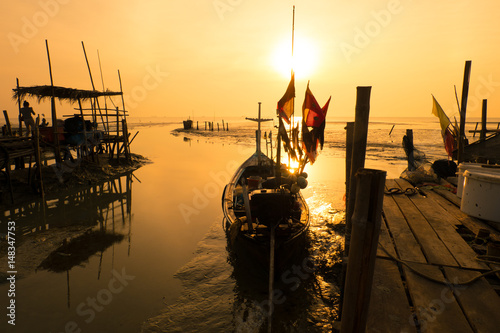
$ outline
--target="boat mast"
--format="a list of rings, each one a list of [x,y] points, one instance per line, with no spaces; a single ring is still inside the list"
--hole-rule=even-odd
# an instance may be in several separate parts
[[[258,118],[249,118],[247,117],[244,119],[254,121],[258,123],[258,128],[256,132],[256,154],[258,154],[259,165],[260,164],[261,154],[262,154],[261,149],[261,122],[270,121],[273,119],[262,119],[261,116],[261,102],[258,102],[259,107],[258,108]]]
[[[279,127],[277,139],[277,150],[276,177],[279,186],[281,183],[281,131],[286,129],[283,128],[284,124],[279,115]],[[291,57],[291,79],[294,75],[293,64],[294,40],[294,32],[295,10],[295,6],[293,6],[292,27],[292,34]],[[292,117],[291,121],[292,127],[294,122],[294,112],[295,96],[292,100],[292,110],[291,117]],[[290,129],[290,137],[291,133],[292,129]]]

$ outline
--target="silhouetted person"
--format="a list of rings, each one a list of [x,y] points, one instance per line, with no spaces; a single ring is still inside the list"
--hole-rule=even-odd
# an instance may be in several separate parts
[[[41,127],[48,127],[48,123],[46,119],[44,118],[43,118],[41,123],[40,126]]]
[[[35,123],[32,114],[35,115],[35,112],[34,112],[32,107],[29,106],[29,102],[25,101],[24,100],[23,106],[20,110],[20,112],[23,118],[24,122],[26,126],[27,133],[26,136],[29,136],[32,130],[35,126]]]

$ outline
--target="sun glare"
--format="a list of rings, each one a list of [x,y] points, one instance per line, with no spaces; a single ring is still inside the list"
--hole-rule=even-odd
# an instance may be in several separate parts
[[[293,68],[296,78],[308,79],[313,73],[316,67],[318,56],[317,50],[313,42],[309,39],[296,36],[294,42],[294,46],[293,59],[291,52],[291,41],[289,40],[283,42],[277,45],[272,56],[272,63],[274,69],[285,77],[290,77],[291,69]]]

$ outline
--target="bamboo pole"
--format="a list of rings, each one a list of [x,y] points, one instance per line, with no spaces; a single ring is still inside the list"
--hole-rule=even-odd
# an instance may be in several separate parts
[[[364,333],[366,328],[375,264],[376,254],[380,229],[386,172],[379,170],[361,169],[356,174],[357,184],[355,208],[352,220],[352,237],[351,242],[343,302],[343,311],[341,323],[341,333]]]
[[[119,138],[120,134],[119,130],[120,126],[119,125],[120,121],[119,120],[119,109],[120,108],[116,107],[116,121],[117,125],[116,132],[116,140],[117,158],[118,163],[119,163],[120,151]]]
[[[464,148],[465,144],[465,132],[466,112],[468,95],[470,76],[471,66],[471,62],[469,59],[465,64],[462,95],[460,113],[460,126],[459,131],[460,131],[458,143],[458,151],[457,158],[459,164],[463,161]]]
[[[35,153],[35,162],[37,166],[37,170],[36,170],[38,177],[40,189],[40,194],[42,199],[42,203],[45,207],[45,196],[43,183],[42,172],[41,154],[40,149],[40,142],[39,125],[40,121],[38,116],[36,120],[35,129],[34,128],[35,137],[34,135]]]
[[[17,101],[18,105],[19,113],[18,117],[19,123],[19,136],[22,137],[23,135],[23,122],[21,119],[22,115],[21,114],[21,102],[19,94],[18,95]],[[20,79],[16,78],[16,85],[19,92],[20,85],[19,87],[19,80]]]
[[[86,51],[83,40],[81,42],[85,58],[86,64],[88,69],[89,75],[90,78],[93,91],[96,91],[95,87],[91,70],[86,52]],[[104,119],[102,114],[101,111],[100,105],[97,96],[95,99],[96,106],[97,104],[97,109],[98,109],[100,114],[101,120],[104,127]],[[95,117],[95,113],[93,111],[93,117]],[[105,128],[104,128],[105,130],[107,129]]]
[[[123,93],[122,82],[121,77],[119,69],[118,72],[119,82],[121,95],[123,111],[124,124],[126,128],[127,134],[125,138],[124,136],[124,142],[126,153],[126,157],[128,161],[130,158],[130,153],[128,137],[128,136],[127,115],[125,107],[125,103]]]
[[[86,154],[88,155],[89,149],[88,150],[87,137],[86,126],[84,117],[82,107],[80,98],[78,98],[78,103],[80,110],[80,114],[82,119],[83,125],[83,126],[84,146]],[[82,152],[82,158],[84,154]]]
[[[50,80],[52,89],[51,106],[51,113],[53,130],[54,144],[54,151],[56,163],[60,163],[62,162],[60,154],[60,151],[58,131],[57,116],[55,104],[55,95],[52,72],[50,56],[48,42],[49,41],[45,40],[49,68]]]

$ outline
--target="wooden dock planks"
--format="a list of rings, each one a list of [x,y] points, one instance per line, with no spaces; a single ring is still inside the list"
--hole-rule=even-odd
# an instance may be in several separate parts
[[[434,264],[452,266],[458,266],[458,264],[446,246],[443,244],[431,225],[430,225],[421,212],[406,195],[393,195],[393,198],[406,220],[413,234],[420,245],[425,256],[428,262]],[[393,188],[398,187],[404,190],[406,188],[402,188],[393,180],[388,180],[386,183],[388,188]]]
[[[394,332],[417,332],[402,280],[400,274],[398,266],[392,261],[381,259],[377,259],[375,269],[370,304],[367,326],[367,332],[379,333]]]
[[[466,216],[451,202],[430,190],[424,190],[425,197],[419,194],[411,196],[401,194],[384,196],[383,217],[370,304],[367,332],[496,332],[500,326],[500,297],[484,277],[468,285],[456,285],[474,278],[491,268],[476,259],[476,254],[456,231],[457,227],[465,224],[474,226],[477,230],[482,226],[481,221]],[[405,189],[412,186],[405,181],[388,179],[385,187]],[[406,264],[418,272],[412,271]],[[397,262],[394,258],[405,262]]]

